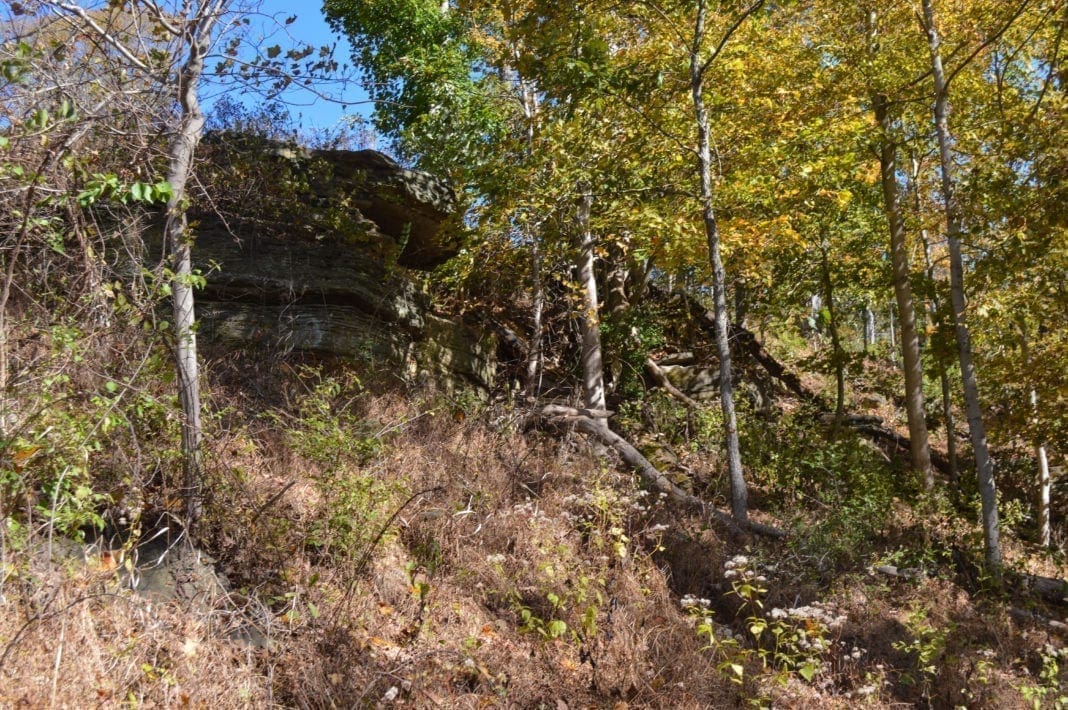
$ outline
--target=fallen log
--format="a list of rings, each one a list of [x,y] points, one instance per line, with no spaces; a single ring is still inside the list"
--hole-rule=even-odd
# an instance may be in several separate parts
[[[743,327],[732,324],[728,326],[731,344],[740,348],[763,368],[771,376],[782,383],[786,388],[800,399],[806,402],[822,405],[817,395],[804,387],[797,375],[790,371],[767,352],[752,332]],[[705,308],[702,304],[685,292],[679,291],[670,292],[652,285],[650,288],[663,298],[669,299],[674,298],[681,301],[690,315],[709,336],[715,337],[716,318],[713,312]]]
[[[693,365],[697,360],[695,353],[691,351],[685,351],[683,352],[667,354],[659,358],[655,363],[659,366],[672,365],[680,365],[684,366]]]
[[[598,420],[606,419],[614,415],[614,412],[607,410],[579,408],[556,404],[547,404],[542,407],[541,412],[541,417],[556,418],[586,418]]]
[[[1068,605],[1068,580],[1021,573],[1019,578],[1024,587],[1048,602],[1060,605]]]
[[[664,495],[666,499],[681,507],[701,511],[711,518],[735,530],[739,529],[778,539],[786,538],[786,532],[777,528],[752,521],[739,522],[727,513],[711,507],[705,502],[681,489],[651,463],[631,444],[609,428],[606,421],[581,415],[582,410],[554,405],[549,405],[541,410],[542,416],[550,422],[556,421],[570,425],[615,451],[626,464],[636,471],[644,484],[649,488]],[[565,415],[553,414],[566,409]]]
[[[889,576],[910,581],[922,580],[926,577],[926,573],[922,569],[914,568],[899,568],[893,565],[881,565],[873,568],[873,571]]]
[[[1063,634],[1068,634],[1068,624],[1060,620],[1049,617],[1033,612],[1016,607],[1009,608],[1009,615],[1018,621],[1028,623],[1035,623],[1044,626],[1049,630]]]

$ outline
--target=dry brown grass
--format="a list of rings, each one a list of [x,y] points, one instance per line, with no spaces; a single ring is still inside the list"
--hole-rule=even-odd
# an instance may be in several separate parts
[[[175,603],[159,605],[118,587],[113,570],[99,569],[99,562],[50,562],[43,558],[22,569],[18,577],[5,579],[0,618],[0,637],[5,658],[0,673],[0,707],[113,707],[119,705],[173,707],[262,707],[267,705],[272,690],[253,651],[231,641],[226,634],[230,624],[229,616],[207,611],[192,613]]]
[[[600,458],[580,439],[562,440],[523,427],[513,410],[503,405],[476,408],[441,394],[370,390],[340,397],[345,410],[381,440],[375,454],[330,467],[301,455],[290,445],[303,386],[288,366],[262,372],[247,390],[215,389],[212,402],[235,404],[212,441],[210,474],[213,493],[202,535],[234,589],[228,594],[199,605],[157,604],[120,589],[113,571],[96,564],[45,562],[39,554],[13,559],[0,596],[0,646],[11,647],[0,673],[0,707],[110,707],[124,703],[149,707],[375,707],[401,703],[416,707],[566,707],[716,708],[740,706],[750,697],[783,708],[936,706],[1019,707],[1021,684],[1033,682],[1043,638],[1034,628],[1026,638],[998,603],[978,603],[953,581],[932,578],[912,584],[845,570],[829,587],[801,581],[797,568],[784,563],[769,584],[768,605],[834,601],[850,620],[834,637],[836,653],[858,647],[865,652],[858,662],[827,655],[823,672],[812,684],[744,659],[747,681],[735,687],[717,667],[725,657],[709,652],[677,600],[686,593],[712,598],[716,621],[744,634],[745,626],[723,571],[725,560],[742,551],[767,562],[784,559],[784,550],[769,542],[726,537],[639,494],[632,476]],[[309,535],[337,503],[322,491],[323,476],[355,474],[402,486],[388,496],[364,547],[348,550],[309,542]],[[903,680],[916,664],[900,645],[914,639],[909,616],[919,609],[946,641],[927,695]],[[270,641],[250,646],[232,637],[234,629],[251,623]],[[553,620],[567,624],[562,634],[548,632]],[[290,415],[264,419],[267,407]]]

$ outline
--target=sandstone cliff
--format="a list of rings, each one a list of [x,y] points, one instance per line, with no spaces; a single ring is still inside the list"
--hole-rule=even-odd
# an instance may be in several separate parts
[[[431,378],[448,387],[464,383],[487,389],[495,375],[494,342],[455,319],[436,313],[429,296],[411,270],[429,271],[457,253],[460,245],[456,198],[449,184],[429,174],[406,169],[377,151],[312,151],[225,134],[208,139],[206,153],[212,181],[226,185],[230,200],[197,212],[195,257],[208,282],[198,301],[198,315],[206,339],[235,345],[264,344],[283,352],[298,350],[316,351],[395,368],[411,380]]]

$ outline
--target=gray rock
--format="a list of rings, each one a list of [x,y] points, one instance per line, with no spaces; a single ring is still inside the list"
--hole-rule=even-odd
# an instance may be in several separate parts
[[[425,173],[406,169],[376,151],[306,150],[278,143],[249,145],[253,157],[240,152],[249,138],[217,133],[208,143],[207,157],[222,165],[212,169],[226,174],[226,165],[243,165],[238,174],[247,176],[247,170],[270,170],[272,165],[296,186],[291,207],[274,209],[273,203],[252,202],[244,214],[239,203],[228,207],[239,214],[224,221],[213,212],[196,212],[194,259],[208,280],[196,303],[202,332],[207,339],[235,346],[266,345],[277,352],[312,351],[337,355],[366,363],[394,365],[408,380],[432,380],[449,390],[463,384],[487,390],[495,378],[495,341],[461,322],[434,315],[430,297],[411,276],[406,268],[429,269],[452,257],[460,246],[456,198],[448,183]],[[261,173],[253,182],[271,179]]]

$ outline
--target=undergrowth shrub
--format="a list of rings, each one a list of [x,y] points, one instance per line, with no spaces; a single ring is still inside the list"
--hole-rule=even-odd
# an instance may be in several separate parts
[[[617,381],[613,383],[615,392],[625,400],[640,399],[645,392],[644,374],[645,370],[645,360],[650,352],[654,352],[665,345],[664,315],[656,305],[650,301],[608,316],[601,324],[601,335],[604,351],[615,354],[616,360],[613,365],[612,372]]]
[[[755,676],[769,677],[781,684],[791,673],[809,684],[834,669],[836,659],[845,658],[847,663],[859,661],[864,652],[854,646],[847,654],[839,635],[846,618],[832,606],[816,602],[803,606],[767,609],[764,604],[772,583],[768,578],[775,568],[763,565],[746,555],[737,555],[725,563],[723,575],[730,587],[723,597],[733,598],[737,609],[734,621],[717,622],[711,608],[713,600],[688,595],[679,600],[681,605],[694,621],[697,635],[706,643],[704,649],[716,659],[718,672],[730,682],[744,687]],[[762,703],[754,687],[748,687],[745,694]],[[743,630],[734,628],[740,624]]]
[[[135,528],[146,505],[162,510],[177,502],[178,485],[168,474],[177,471],[179,438],[176,397],[159,389],[171,373],[171,362],[161,346],[135,332],[124,333],[127,340],[120,349],[113,338],[106,339],[71,322],[38,332],[38,347],[47,354],[36,367],[21,374],[36,381],[34,389],[20,387],[15,424],[0,441],[0,490],[2,510],[10,531],[23,527],[79,538],[92,531],[101,532],[109,515],[123,518],[126,528]]]
[[[828,437],[825,426],[816,420],[810,412],[800,411],[770,421],[744,412],[741,421],[743,461],[753,486],[764,487],[769,493],[769,499],[792,517],[800,532],[790,538],[796,552],[811,562],[806,571],[819,575],[836,568],[849,567],[864,558],[872,542],[889,523],[895,498],[908,495],[910,490],[903,476],[866,442],[851,432],[842,432],[835,438]]]
[[[403,480],[387,480],[372,463],[383,450],[382,430],[376,430],[376,424],[365,420],[356,413],[355,405],[363,395],[362,385],[353,373],[326,375],[316,368],[304,367],[299,376],[306,387],[305,393],[297,399],[290,411],[276,410],[267,413],[267,417],[283,428],[288,445],[311,465],[311,476],[321,502],[320,510],[310,523],[304,543],[322,555],[351,561],[363,557],[376,542],[383,525],[393,509],[407,492],[408,484]]]

